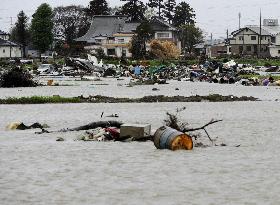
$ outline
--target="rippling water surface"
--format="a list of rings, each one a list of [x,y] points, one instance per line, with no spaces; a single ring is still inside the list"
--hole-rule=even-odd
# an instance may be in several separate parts
[[[280,129],[280,103],[276,100],[279,96],[278,88],[252,87],[244,87],[233,85],[194,84],[181,82],[172,82],[166,86],[159,86],[159,95],[164,93],[172,95],[176,86],[180,88],[180,95],[214,93],[257,96],[265,101],[257,102],[211,103],[205,102],[199,103],[105,104],[1,105],[0,106],[0,204],[144,204],[280,204],[280,171],[280,141],[279,137]],[[100,142],[82,142],[74,140],[84,132],[60,133],[38,135],[34,134],[35,130],[15,131],[8,131],[4,128],[9,122],[20,121],[30,124],[34,122],[46,123],[50,125],[50,130],[54,130],[81,125],[100,119],[100,114],[104,111],[106,116],[118,112],[121,121],[133,123],[152,123],[152,129],[156,129],[162,125],[166,112],[183,106],[187,109],[180,114],[182,119],[188,122],[194,127],[202,125],[212,119],[224,119],[208,128],[211,137],[216,139],[217,144],[226,143],[227,147],[215,146],[204,148],[196,148],[192,151],[179,151],[157,150],[151,142],[140,143]],[[0,97],[4,96],[61,94],[67,96],[75,96],[82,91],[91,93],[89,82],[84,83],[80,86],[68,87],[0,89]],[[140,86],[131,88],[117,86],[117,82],[111,83],[109,88],[98,86],[94,87],[92,93],[116,96],[129,96],[133,97],[156,94],[150,90],[154,86]],[[57,137],[62,137],[67,140],[63,142],[55,141]]]

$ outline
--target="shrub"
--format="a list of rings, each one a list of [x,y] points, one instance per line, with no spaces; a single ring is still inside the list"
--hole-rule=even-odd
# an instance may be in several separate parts
[[[33,78],[28,72],[16,67],[17,68],[12,68],[12,69],[4,73],[0,78],[0,87],[33,87],[37,86],[37,84],[34,80],[33,82]]]

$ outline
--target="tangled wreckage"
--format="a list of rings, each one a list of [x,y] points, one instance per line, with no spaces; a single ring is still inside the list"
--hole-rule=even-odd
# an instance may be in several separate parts
[[[49,126],[36,123],[29,126],[25,125],[22,123],[12,123],[7,126],[7,129],[14,130],[36,129],[40,128],[42,130],[39,132],[34,132],[37,134],[41,134],[62,133],[76,131],[84,131],[84,133],[76,138],[81,141],[94,141],[98,142],[113,141],[127,142],[138,141],[138,142],[153,141],[155,146],[157,149],[182,150],[191,150],[195,147],[209,147],[198,140],[201,136],[201,134],[194,134],[194,132],[200,130],[204,130],[208,138],[212,144],[218,146],[213,142],[216,141],[212,139],[206,129],[206,127],[213,124],[222,121],[220,120],[212,120],[208,123],[201,127],[197,128],[186,128],[187,123],[183,123],[179,121],[177,115],[167,113],[167,119],[163,121],[166,124],[159,128],[153,133],[150,124],[130,124],[124,123],[117,121],[99,121],[95,122],[85,125],[69,129],[70,128],[53,131],[49,131],[45,129]],[[65,141],[60,136],[56,141]],[[181,111],[186,108],[177,109],[177,113]],[[226,146],[225,144],[221,144],[221,146]]]

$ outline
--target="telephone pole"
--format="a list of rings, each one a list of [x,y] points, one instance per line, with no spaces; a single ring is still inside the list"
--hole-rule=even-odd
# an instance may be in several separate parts
[[[262,38],[262,18],[261,9],[260,11],[260,17],[259,22],[260,20],[259,25],[260,25],[259,36],[259,40],[258,38],[259,47],[258,45],[259,49],[257,50],[259,50],[258,54],[258,58],[262,57],[261,56],[261,48],[262,42],[261,44]]]
[[[240,11],[238,15],[239,21],[239,30],[241,27],[241,15]]]
[[[10,36],[9,34],[10,38],[9,36],[10,51],[10,60],[12,57],[12,48],[11,35],[13,23],[13,17],[10,17],[10,24],[11,28],[10,29]]]

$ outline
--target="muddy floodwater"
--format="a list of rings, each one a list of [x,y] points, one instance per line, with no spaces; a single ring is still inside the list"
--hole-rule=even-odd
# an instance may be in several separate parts
[[[108,79],[97,83],[106,83],[110,85],[90,85],[97,82],[74,82],[77,86],[0,89],[0,97],[15,96],[49,95],[58,94],[65,96],[76,96],[83,93],[89,95],[100,94],[108,96],[131,97],[138,97],[157,94],[176,95],[175,87],[180,88],[179,95],[187,96],[193,94],[205,95],[211,93],[240,96],[244,95],[258,97],[263,101],[251,102],[226,102],[212,103],[208,102],[192,103],[89,104],[55,104],[33,105],[0,105],[0,204],[6,205],[15,204],[69,204],[73,205],[82,204],[129,204],[171,204],[214,204],[261,204],[276,205],[280,204],[280,125],[280,90],[276,87],[246,87],[234,85],[220,85],[201,83],[178,82],[173,81],[168,85],[158,85],[159,91],[155,92],[151,90],[154,86],[144,86],[126,87],[124,82],[118,82],[114,79]],[[183,106],[187,109],[180,113],[180,117],[194,127],[202,125],[215,118],[224,120],[207,128],[208,132],[217,145],[224,143],[228,146],[211,146],[207,148],[195,148],[191,151],[181,151],[157,150],[151,142],[134,142],[130,143],[112,142],[84,142],[74,140],[84,132],[57,133],[37,135],[34,130],[9,131],[4,128],[8,123],[18,121],[28,124],[36,122],[45,123],[50,126],[49,130],[55,130],[74,127],[99,120],[103,111],[105,116],[117,113],[120,121],[132,123],[151,123],[153,131],[162,125],[167,111],[171,112]],[[66,140],[62,142],[56,142],[57,137],[62,137]],[[113,120],[103,116],[102,120]],[[205,143],[211,144],[207,139],[203,138]],[[117,84],[123,83],[123,87]]]

